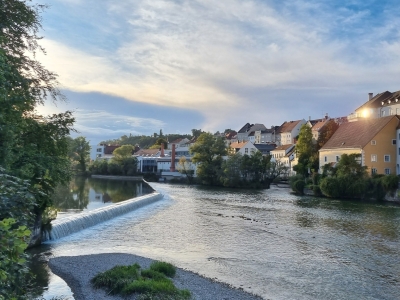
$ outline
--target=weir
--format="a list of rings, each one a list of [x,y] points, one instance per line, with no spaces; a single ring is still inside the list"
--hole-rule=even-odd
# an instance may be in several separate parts
[[[68,217],[52,221],[52,227],[51,231],[46,233],[42,238],[42,241],[55,240],[69,235],[106,221],[152,203],[157,201],[163,198],[163,195],[155,191],[154,193],[134,198],[108,206],[91,211],[82,213]]]

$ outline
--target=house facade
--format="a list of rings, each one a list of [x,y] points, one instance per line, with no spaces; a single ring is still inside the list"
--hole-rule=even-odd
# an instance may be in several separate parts
[[[239,142],[252,140],[253,143],[255,143],[255,132],[257,131],[264,130],[268,129],[262,124],[253,124],[247,123],[238,131],[237,136],[237,141],[239,141]]]
[[[385,117],[393,115],[400,115],[400,91],[394,92],[385,91],[374,96],[372,92],[368,94],[368,101],[356,109],[354,113],[353,113],[348,116],[348,120],[351,122],[366,118],[376,118]]]
[[[244,141],[242,142],[237,142],[230,144],[230,145],[228,149],[229,154],[234,154],[239,153],[243,155],[251,155],[256,152],[259,151],[251,141]]]
[[[294,174],[293,168],[295,164],[294,164],[296,156],[295,153],[295,145],[293,144],[288,144],[286,145],[282,145],[276,148],[270,152],[272,158],[271,160],[276,162],[278,161],[285,165],[289,170],[289,174],[287,175],[291,175]]]
[[[299,135],[301,126],[307,122],[303,119],[300,120],[285,122],[281,125],[280,130],[280,145],[287,145],[294,144],[295,142],[295,138]]]
[[[386,117],[362,119],[358,121],[345,123],[340,126],[331,138],[319,151],[319,162],[321,167],[327,164],[334,164],[339,161],[342,154],[360,154],[361,158],[360,162],[363,166],[367,166],[369,174],[399,174],[400,150],[400,117],[395,115]]]

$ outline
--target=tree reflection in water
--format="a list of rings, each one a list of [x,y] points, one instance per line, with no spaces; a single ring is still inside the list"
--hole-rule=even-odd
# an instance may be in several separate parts
[[[113,180],[92,178],[76,177],[67,185],[61,185],[56,188],[53,198],[53,205],[58,211],[65,212],[77,212],[85,210],[90,210],[101,207],[102,204],[107,205],[123,201],[143,195],[151,193],[154,191],[148,184],[142,181]]]

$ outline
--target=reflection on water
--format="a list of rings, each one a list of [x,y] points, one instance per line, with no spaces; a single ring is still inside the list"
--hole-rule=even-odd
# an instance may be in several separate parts
[[[92,178],[76,177],[67,185],[58,186],[53,197],[54,207],[59,211],[58,218],[61,218],[74,213],[91,210],[147,194],[152,193],[153,189],[146,183],[142,181],[126,181]]]
[[[164,194],[164,200],[61,240],[42,245],[44,256],[59,256],[114,252],[132,253],[170,262],[176,265],[260,295],[268,299],[400,299],[400,206],[370,202],[344,201],[291,195],[287,189],[273,188],[263,191],[227,190],[152,183],[154,189]]]

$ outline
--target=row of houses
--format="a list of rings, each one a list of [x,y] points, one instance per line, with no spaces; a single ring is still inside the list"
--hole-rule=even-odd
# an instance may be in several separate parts
[[[313,120],[311,118],[285,122],[280,126],[272,126],[268,129],[262,124],[253,124],[247,123],[236,132],[230,132],[223,136],[230,154],[237,153],[250,155],[258,151],[265,155],[271,155],[273,160],[279,161],[287,166],[293,175],[293,168],[297,163],[295,147],[301,126],[305,125],[310,126],[315,143],[318,139],[320,133],[329,122],[336,122],[339,126],[335,133],[319,151],[319,162],[321,167],[327,164],[335,165],[343,154],[349,154],[356,153],[361,155],[361,164],[367,167],[371,174],[400,174],[400,144],[400,91],[393,93],[387,91],[374,96],[370,93],[367,101],[347,117],[331,118],[326,114],[324,118]],[[138,168],[140,172],[155,172],[164,177],[180,177],[180,173],[176,171],[179,167],[179,159],[184,156],[190,169],[196,170],[196,165],[191,163],[190,147],[196,140],[179,139],[169,143],[167,149],[135,149],[133,155],[137,157],[139,162]],[[103,145],[92,147],[91,159],[109,159],[117,146]]]

